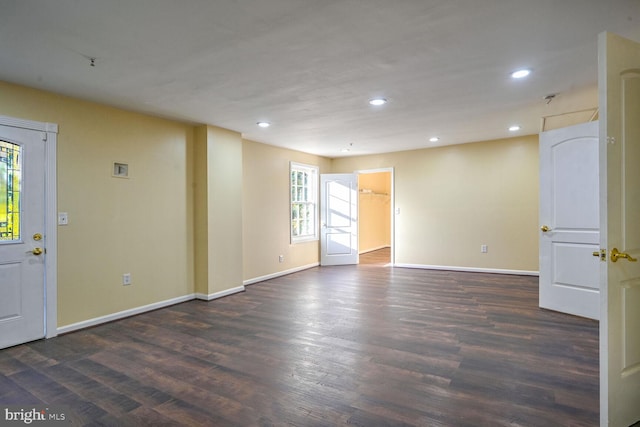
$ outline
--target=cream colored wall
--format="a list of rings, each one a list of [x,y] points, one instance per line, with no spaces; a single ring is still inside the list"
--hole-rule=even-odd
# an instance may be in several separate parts
[[[207,153],[208,127],[203,125],[195,128],[194,133],[194,246],[194,286],[195,292],[204,295],[209,295],[209,254],[208,225],[209,221],[208,208],[208,189],[207,182],[208,168]]]
[[[395,219],[395,262],[401,264],[425,265],[530,271],[538,271],[538,137],[535,135],[508,139],[370,156],[341,158],[333,161],[333,173],[357,170],[394,167],[394,190],[396,207],[401,210]],[[488,253],[480,253],[481,244],[488,244]]]
[[[249,280],[319,262],[319,250],[318,241],[290,244],[289,202],[289,161],[319,166],[321,174],[330,172],[331,161],[325,158],[250,141],[243,140],[243,213],[244,279]],[[284,255],[284,262],[279,264],[278,255]]]
[[[58,210],[69,212],[69,226],[58,226],[58,327],[198,292],[213,293],[240,285],[239,281],[253,279],[319,262],[318,242],[289,244],[289,161],[318,165],[321,173],[395,167],[395,204],[402,211],[396,218],[396,263],[537,271],[538,152],[536,136],[372,156],[330,159],[243,140],[237,133],[207,126],[200,128],[10,84],[0,81],[0,115],[58,124]],[[128,180],[111,177],[113,161],[129,163],[131,176]],[[208,228],[206,236],[194,231],[196,226],[220,219],[224,225],[216,229]],[[122,273],[132,273],[132,286],[121,286]],[[196,270],[196,255],[208,265],[204,270]],[[490,246],[487,255],[479,252],[481,243]],[[204,277],[208,284],[195,286],[196,278]],[[204,165],[197,162],[203,154],[207,159]],[[278,263],[278,255],[284,255],[284,263]],[[195,144],[205,138],[206,146]]]
[[[192,178],[191,173],[193,128],[188,125],[125,111],[11,84],[0,82],[0,114],[24,119],[57,123],[59,127],[58,144],[58,210],[69,213],[69,226],[58,226],[58,327],[65,325],[193,293],[193,263]],[[113,161],[129,163],[130,179],[113,178],[111,173]],[[121,285],[123,273],[132,273],[132,285],[125,287]]]
[[[207,176],[208,196],[207,204],[208,224],[208,257],[209,263],[208,294],[213,294],[242,286],[243,264],[243,180],[242,139],[239,133],[212,126],[207,126],[207,152],[208,172]]]
[[[391,176],[390,172],[380,172],[376,173],[364,173],[358,175],[359,197],[358,233],[360,253],[387,246],[390,246],[390,213],[391,205],[390,201],[391,185]]]

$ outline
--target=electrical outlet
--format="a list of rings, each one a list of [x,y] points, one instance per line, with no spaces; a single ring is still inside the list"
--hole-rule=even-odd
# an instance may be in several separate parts
[[[284,255],[279,255],[279,263],[283,263],[284,261]]]
[[[122,277],[122,282],[123,286],[126,286],[131,285],[131,274],[129,273],[124,273]]]
[[[482,244],[484,245],[481,245],[481,253],[487,253],[488,251],[488,246],[486,244]]]

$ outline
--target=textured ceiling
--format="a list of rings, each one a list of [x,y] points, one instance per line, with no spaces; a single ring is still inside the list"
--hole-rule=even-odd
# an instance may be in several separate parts
[[[514,136],[506,128],[515,123],[522,125],[521,134],[538,134],[543,118],[594,108],[597,104],[597,34],[606,30],[640,41],[640,0],[169,0],[0,0],[0,79],[123,108],[196,123],[206,123],[241,132],[247,139],[332,157],[403,150]],[[515,81],[508,76],[512,70],[524,67],[534,70],[529,79]],[[384,107],[371,107],[367,101],[378,95],[390,101]],[[257,128],[257,121],[272,122],[270,129]],[[542,98],[552,92],[559,95],[549,104]],[[434,134],[441,138],[437,144],[427,141]],[[352,146],[348,154],[340,150]]]

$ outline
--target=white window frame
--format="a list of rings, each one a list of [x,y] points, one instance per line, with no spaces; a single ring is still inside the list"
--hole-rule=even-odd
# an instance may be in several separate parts
[[[291,243],[296,243],[312,241],[319,241],[319,199],[318,195],[319,183],[319,167],[317,166],[294,162],[290,162],[289,177],[289,197],[290,201],[289,205],[290,233],[290,239]],[[311,227],[312,233],[301,235],[294,235],[294,205],[302,203],[299,201],[294,201],[293,192],[292,173],[295,171],[301,171],[309,174],[309,180],[307,196],[307,200],[302,202],[311,208],[313,223]]]

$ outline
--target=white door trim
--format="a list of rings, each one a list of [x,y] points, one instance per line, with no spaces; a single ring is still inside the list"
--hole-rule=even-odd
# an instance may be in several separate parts
[[[394,194],[395,184],[395,178],[394,167],[389,167],[385,168],[381,168],[369,169],[357,170],[353,172],[358,175],[362,174],[389,172],[391,179],[391,185],[389,197],[390,197],[390,220],[391,218],[390,231],[391,234],[390,239],[390,266],[395,266],[395,198]]]
[[[46,241],[45,276],[45,337],[49,338],[57,336],[57,213],[57,187],[56,160],[58,124],[40,122],[9,117],[0,115],[0,125],[20,128],[43,132],[43,138],[46,138],[45,149],[45,234]]]

